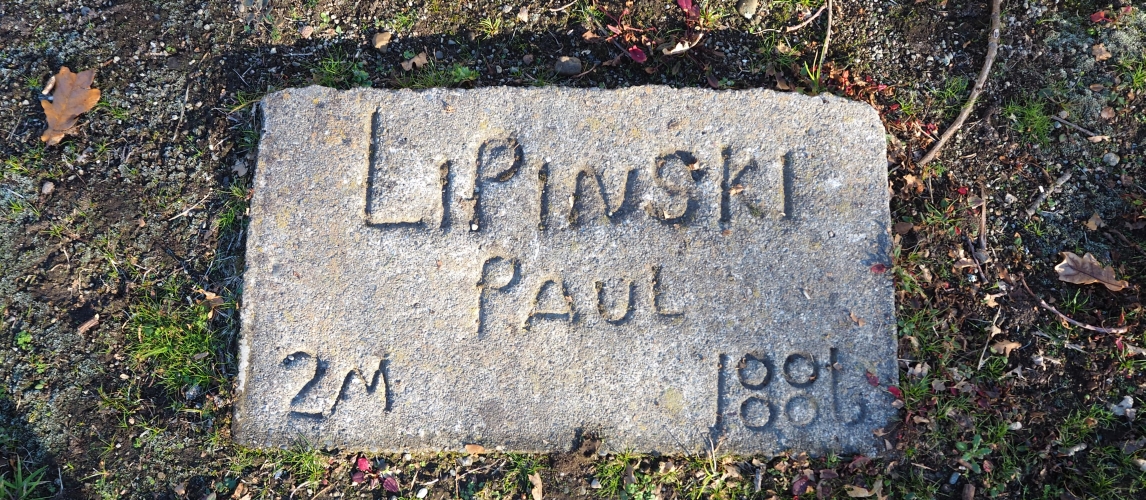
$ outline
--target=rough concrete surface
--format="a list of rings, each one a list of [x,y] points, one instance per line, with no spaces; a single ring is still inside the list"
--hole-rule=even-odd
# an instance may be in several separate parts
[[[494,88],[426,91],[334,90],[312,87],[280,91],[266,97],[247,248],[236,438],[252,446],[285,446],[302,437],[319,445],[364,450],[459,450],[469,442],[512,451],[565,450],[582,434],[599,435],[609,449],[675,453],[702,451],[715,442],[723,452],[770,454],[789,449],[815,453],[875,451],[873,432],[896,414],[885,387],[897,383],[890,249],[884,130],[874,110],[859,102],[758,90],[722,91],[645,86],[617,90]]]

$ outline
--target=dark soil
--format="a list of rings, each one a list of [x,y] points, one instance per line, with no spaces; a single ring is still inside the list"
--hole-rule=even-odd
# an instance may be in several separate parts
[[[0,353],[0,475],[44,471],[30,498],[249,498],[361,495],[374,498],[413,497],[424,487],[429,498],[525,496],[532,490],[527,475],[539,470],[547,496],[846,498],[849,493],[898,498],[1141,498],[1146,496],[1146,427],[1117,404],[1128,396],[1138,407],[1146,382],[1141,287],[1146,281],[1145,173],[1146,17],[1140,5],[1072,0],[1004,4],[1002,43],[985,92],[967,123],[931,166],[916,163],[961,107],[985,57],[990,4],[978,1],[834,2],[829,50],[820,62],[828,14],[791,33],[778,33],[816,13],[820,0],[765,1],[753,21],[742,18],[730,0],[711,0],[694,20],[672,2],[599,1],[500,4],[487,2],[105,0],[90,6],[74,0],[11,0],[0,5],[0,250],[0,339],[11,344]],[[650,457],[598,454],[598,436],[584,437],[580,450],[543,456],[491,455],[373,456],[356,482],[357,455],[338,450],[249,451],[231,443],[229,430],[244,240],[244,210],[259,132],[258,98],[272,90],[316,83],[336,87],[547,85],[611,88],[643,84],[834,93],[869,103],[881,113],[889,134],[888,156],[896,234],[896,273],[901,362],[902,420],[884,430],[884,451],[877,457],[706,457]],[[170,384],[171,369],[137,355],[147,312],[208,324],[219,346],[195,361],[210,373],[208,384]],[[95,69],[101,102],[60,145],[47,147],[38,139],[45,126],[40,90],[60,68]],[[1118,291],[1058,281],[1059,252],[1091,253],[1130,285]],[[559,56],[577,56],[585,73],[568,78],[553,71]],[[664,56],[660,49],[702,33],[702,43],[680,56]],[[1062,322],[1024,289],[1024,279],[1035,295],[1096,332]],[[1028,216],[1027,207],[1066,172],[1072,177]],[[433,64],[407,72],[399,64],[423,51]],[[1052,114],[1108,139],[1099,143],[1051,118]],[[373,48],[372,36],[385,30],[395,35],[384,51]],[[624,51],[635,44],[649,57],[639,64]],[[1005,357],[989,346],[1012,341],[1019,345]],[[606,40],[609,24],[632,36]],[[979,249],[981,266],[961,266]],[[1111,55],[1095,58],[1098,43]]]

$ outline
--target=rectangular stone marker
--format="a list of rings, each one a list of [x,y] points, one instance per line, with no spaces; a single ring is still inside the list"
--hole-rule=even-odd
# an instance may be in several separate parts
[[[771,454],[787,449],[812,452],[872,452],[874,431],[896,414],[885,386],[897,383],[890,249],[884,129],[875,111],[862,103],[761,90],[725,91],[640,87],[619,90],[496,88],[428,91],[334,90],[314,87],[281,91],[266,97],[248,237],[235,437],[248,446],[285,446],[302,437],[318,445],[367,450],[460,450],[467,442],[522,451],[568,450],[579,434],[597,433],[611,450],[702,452],[714,441],[722,452]]]

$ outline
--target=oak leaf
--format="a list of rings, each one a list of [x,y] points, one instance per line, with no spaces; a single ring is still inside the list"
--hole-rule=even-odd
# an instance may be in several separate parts
[[[67,67],[62,67],[55,78],[56,82],[51,101],[45,100],[40,101],[45,113],[48,124],[48,128],[42,133],[41,138],[49,146],[58,144],[67,132],[75,126],[79,115],[92,109],[100,99],[100,90],[91,88],[95,72],[93,68],[75,74]]]
[[[1082,285],[1096,283],[1101,283],[1111,291],[1119,291],[1128,286],[1128,282],[1124,280],[1117,280],[1112,267],[1100,264],[1092,254],[1088,253],[1081,257],[1071,252],[1062,252],[1064,260],[1053,268],[1058,274],[1061,281]]]
[[[1021,347],[1020,343],[1012,341],[1001,341],[991,346],[991,351],[997,354],[1001,354],[1005,357],[1009,357],[1010,353],[1014,350]]]
[[[532,486],[531,495],[532,493],[532,500],[543,500],[543,484],[539,473],[535,472],[527,476]]]

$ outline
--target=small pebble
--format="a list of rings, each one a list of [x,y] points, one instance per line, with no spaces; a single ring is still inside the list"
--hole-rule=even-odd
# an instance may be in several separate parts
[[[600,489],[602,486],[599,480],[595,478],[591,481],[590,488],[595,489]]]
[[[1017,201],[1017,198],[1013,195],[1009,193],[1007,193],[1004,198],[1006,204],[1011,204]]]
[[[1102,159],[1107,165],[1111,166],[1115,166],[1119,163],[1120,159],[1119,155],[1112,152],[1109,152],[1103,155]]]
[[[557,73],[563,76],[572,76],[581,73],[582,69],[582,62],[576,57],[561,56],[555,64],[555,69]]]
[[[312,26],[308,25],[301,28],[300,32],[300,36],[304,39],[309,39],[313,34],[316,29]]]
[[[740,0],[737,5],[738,12],[747,19],[751,19],[756,13],[759,6],[758,0]]]
[[[417,499],[422,499],[426,497],[428,493],[428,489],[423,487],[424,488],[419,489],[416,495]]]
[[[388,45],[392,38],[392,33],[388,32],[379,32],[374,35],[372,40],[374,48],[384,52],[388,52]]]
[[[522,62],[525,64],[531,64],[534,60],[534,56],[531,54],[527,54],[522,57]]]
[[[953,485],[957,483],[961,475],[959,472],[953,472],[949,479],[949,484]]]
[[[47,195],[51,194],[54,190],[55,186],[53,182],[47,180],[42,186],[41,192],[43,195]]]
[[[435,59],[439,59],[439,60],[443,59],[445,55],[443,51],[437,50],[434,53],[434,55]]]

